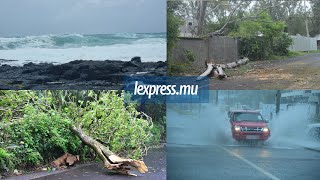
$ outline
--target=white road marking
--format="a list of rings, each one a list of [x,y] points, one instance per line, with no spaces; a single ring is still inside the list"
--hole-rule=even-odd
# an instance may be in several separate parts
[[[229,154],[238,158],[254,168],[262,173],[273,180],[280,180],[280,179],[268,172],[264,170],[250,161],[239,155],[221,146],[219,147],[224,150],[229,153]]]

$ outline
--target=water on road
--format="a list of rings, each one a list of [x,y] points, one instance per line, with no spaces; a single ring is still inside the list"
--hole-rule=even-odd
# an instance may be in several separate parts
[[[274,179],[272,180],[284,179],[315,180],[320,179],[320,152],[307,150],[305,146],[310,144],[315,145],[320,145],[319,142],[314,142],[304,137],[303,127],[306,123],[302,120],[306,115],[298,109],[294,109],[290,112],[282,114],[277,121],[270,123],[271,131],[271,138],[263,144],[247,143],[239,143],[232,139],[230,124],[226,117],[225,108],[216,107],[212,104],[169,104],[167,108],[167,175],[168,179]],[[290,123],[284,123],[290,119]]]

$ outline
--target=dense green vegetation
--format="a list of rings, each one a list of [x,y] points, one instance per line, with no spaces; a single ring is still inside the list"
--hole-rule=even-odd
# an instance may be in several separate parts
[[[168,1],[167,4],[167,58],[169,63],[168,64],[168,71],[171,75],[175,75],[171,73],[174,72],[184,72],[188,70],[189,64],[185,63],[179,64],[175,63],[172,56],[174,47],[175,47],[177,40],[178,42],[178,37],[180,33],[179,28],[183,23],[182,19],[178,16],[175,13],[176,9],[178,9],[181,4],[179,1]]]
[[[287,34],[283,32],[285,26],[284,22],[272,20],[271,16],[265,12],[259,15],[259,17],[255,21],[249,20],[242,21],[238,23],[236,28],[230,33],[230,36],[236,37],[240,39],[240,55],[247,57],[250,59],[256,60],[265,59],[269,58],[273,56],[283,56],[288,55],[289,52],[288,47],[292,44],[292,40]]]
[[[144,107],[135,103],[125,103],[125,94],[115,91],[0,91],[0,172],[7,171],[17,168],[32,168],[38,165],[46,164],[66,152],[80,155],[81,159],[94,158],[95,156],[93,151],[82,143],[80,139],[70,130],[70,126],[81,126],[85,133],[107,146],[115,153],[130,158],[141,158],[150,146],[159,143],[161,138],[165,132],[165,112],[162,108],[158,113],[151,112],[155,107],[149,105]],[[136,109],[144,109],[146,113],[141,113]],[[149,111],[151,115],[146,115]]]

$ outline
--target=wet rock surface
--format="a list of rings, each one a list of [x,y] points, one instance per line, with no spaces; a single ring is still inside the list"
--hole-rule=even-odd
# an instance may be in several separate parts
[[[161,61],[157,62],[141,62],[141,57],[135,57],[130,61],[119,61],[107,60],[103,61],[83,60],[75,60],[65,64],[55,65],[48,63],[35,64],[31,62],[22,66],[12,66],[4,64],[0,66],[0,89],[104,89],[108,90],[115,89],[121,89],[123,85],[123,80],[125,76],[165,76],[167,67],[166,63]]]

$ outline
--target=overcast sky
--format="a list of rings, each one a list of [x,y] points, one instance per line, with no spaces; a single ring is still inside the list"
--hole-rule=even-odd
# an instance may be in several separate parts
[[[136,32],[166,32],[166,0],[0,0],[0,36],[13,36],[32,35],[55,34],[77,33],[84,34],[107,33]]]

